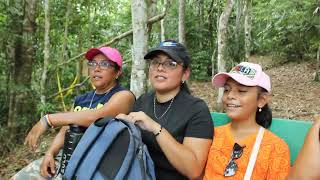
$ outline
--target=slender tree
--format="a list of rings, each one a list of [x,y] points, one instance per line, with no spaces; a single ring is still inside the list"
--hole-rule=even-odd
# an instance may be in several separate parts
[[[146,74],[145,70],[146,66],[144,58],[143,58],[147,51],[147,42],[148,38],[147,29],[147,19],[148,21],[147,12],[147,5],[145,1],[146,0],[132,0],[131,8],[132,12],[132,19],[133,35],[133,39],[132,56],[133,56],[131,76],[130,87],[131,91],[135,94],[137,98],[146,91]]]
[[[218,71],[221,72],[225,72],[226,70],[226,49],[227,31],[227,27],[230,15],[231,14],[234,3],[234,1],[232,0],[227,0],[226,3],[226,5],[223,12],[221,14],[219,20],[218,35],[217,33],[218,41],[218,59],[217,57]],[[218,93],[217,104],[217,108],[218,110],[222,110],[222,100],[223,90],[224,89],[220,88]]]
[[[156,16],[157,12],[157,1],[155,0],[147,0],[147,6],[148,12],[147,17],[152,17]],[[152,30],[152,24],[147,24],[148,30],[149,40],[152,41],[151,37],[152,38],[151,34]]]
[[[68,37],[69,21],[71,11],[72,7],[72,5],[71,0],[66,0],[66,11],[65,15],[64,32],[62,49],[61,53],[62,51],[62,61],[66,60],[68,57],[67,49]]]
[[[251,4],[252,4],[251,0],[245,0],[244,9],[244,28],[245,46],[245,58],[247,62],[250,56],[251,46]]]
[[[180,43],[185,45],[186,40],[185,39],[185,0],[179,0],[179,29],[178,27],[179,31],[179,41]]]
[[[165,18],[164,18],[160,21],[161,29],[161,36],[160,34],[161,38],[161,41],[164,41],[166,39],[165,36],[165,28],[164,24]],[[167,0],[163,0],[163,12],[166,13],[167,11],[167,7],[168,1]]]
[[[41,78],[40,87],[40,97],[42,105],[45,105],[46,103],[45,88],[45,84],[47,80],[47,76],[49,60],[50,56],[50,39],[49,35],[50,27],[50,4],[49,0],[45,0],[44,3],[45,24],[44,33],[44,55],[43,70]]]
[[[241,53],[240,44],[243,44],[240,41],[240,35],[242,31],[242,26],[241,26],[243,23],[242,19],[243,9],[243,1],[245,0],[237,0],[237,4],[236,19],[235,37],[235,52],[234,56],[235,58],[234,60],[238,62],[240,62],[243,57],[241,57]]]

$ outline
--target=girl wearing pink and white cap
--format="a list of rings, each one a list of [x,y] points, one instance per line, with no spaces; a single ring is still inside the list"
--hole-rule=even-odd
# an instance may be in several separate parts
[[[214,128],[215,136],[209,154],[204,176],[205,180],[214,179],[223,179],[227,178],[236,179],[257,179],[261,180],[266,179],[285,179],[289,172],[290,166],[290,162],[289,149],[285,141],[281,139],[268,130],[272,122],[272,114],[268,104],[271,91],[271,84],[269,76],[263,71],[260,65],[247,62],[242,62],[234,67],[229,73],[219,73],[213,77],[212,82],[215,87],[224,87],[224,93],[222,99],[224,109],[231,120],[230,124]]]
[[[64,143],[64,138],[69,124],[71,131],[74,126],[80,126],[83,127],[77,130],[83,130],[98,119],[107,116],[115,116],[121,113],[129,113],[135,101],[134,95],[119,84],[118,79],[120,77],[122,68],[122,57],[120,53],[117,49],[103,46],[98,48],[92,48],[88,50],[85,56],[88,61],[88,66],[91,83],[94,85],[95,89],[84,94],[78,95],[75,99],[73,111],[50,114],[48,114],[41,118],[28,134],[24,142],[29,145],[31,149],[36,150],[38,146],[38,138],[50,127],[62,127],[50,146],[43,159],[35,161],[17,173],[12,179],[29,179],[31,178],[42,179],[55,176],[54,179],[61,179],[61,176],[56,176],[57,171],[55,159]]]

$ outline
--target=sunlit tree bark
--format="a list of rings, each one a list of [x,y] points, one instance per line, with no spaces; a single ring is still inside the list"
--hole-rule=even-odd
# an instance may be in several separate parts
[[[218,40],[218,56],[217,61],[218,71],[221,72],[225,72],[226,70],[226,49],[227,31],[227,27],[230,15],[231,14],[234,2],[233,0],[227,0],[224,10],[220,16],[219,20],[218,35],[217,34]],[[220,88],[218,93],[217,104],[217,108],[218,110],[222,110],[222,100],[223,90],[224,89]]]
[[[179,34],[178,32],[179,36],[179,41],[180,43],[185,45],[186,40],[185,39],[185,0],[179,0]]]
[[[40,87],[40,94],[41,102],[44,106],[46,102],[45,90],[45,86],[47,79],[47,74],[49,61],[50,55],[50,39],[49,35],[50,27],[50,15],[49,11],[50,7],[50,3],[49,0],[45,0],[44,3],[45,22],[45,26],[44,41],[44,55],[43,70],[41,78]],[[41,115],[43,115],[42,113]]]
[[[146,66],[145,62],[144,57],[147,51],[147,42],[148,38],[147,29],[147,19],[148,21],[147,12],[147,5],[145,1],[146,0],[132,0],[131,8],[132,12],[132,17],[133,37],[133,41],[132,56],[133,56],[131,76],[130,87],[131,91],[135,94],[137,98],[146,91],[146,72],[145,70]]]
[[[164,24],[165,18],[164,18],[160,21],[161,27],[161,36],[160,34],[161,38],[161,41],[164,41],[166,39],[165,34],[165,24],[164,26],[165,22]],[[167,2],[167,0],[163,0],[163,12],[166,13],[167,9],[168,0]]]
[[[250,56],[251,46],[251,2],[252,4],[251,0],[247,0],[245,1],[244,10],[244,27],[245,45],[245,58],[247,62]]]
[[[241,56],[241,46],[242,40],[240,43],[240,35],[242,31],[242,27],[243,21],[242,22],[243,6],[243,1],[245,0],[237,0],[237,4],[236,19],[235,39],[235,57],[234,61],[239,62],[244,58],[242,57]]]

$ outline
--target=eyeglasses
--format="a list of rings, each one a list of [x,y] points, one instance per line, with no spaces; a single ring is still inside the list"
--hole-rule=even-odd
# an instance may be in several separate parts
[[[155,69],[159,67],[159,65],[162,65],[163,68],[167,70],[174,70],[179,64],[176,62],[170,59],[166,61],[162,62],[161,61],[160,59],[154,59],[150,60],[149,66],[151,69]]]
[[[115,65],[106,60],[104,60],[99,62],[93,61],[88,61],[88,62],[87,64],[90,69],[94,69],[98,66],[102,69],[107,69],[113,67],[115,67]]]
[[[230,159],[228,164],[225,169],[224,174],[225,177],[233,176],[235,175],[237,170],[238,170],[238,167],[235,161],[235,160],[240,158],[241,157],[243,153],[243,148],[244,150],[245,146],[241,146],[237,143],[235,143],[233,147],[233,150],[231,155],[231,159]]]

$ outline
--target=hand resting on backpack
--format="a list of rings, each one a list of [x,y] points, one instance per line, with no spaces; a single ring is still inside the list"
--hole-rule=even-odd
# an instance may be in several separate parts
[[[201,174],[204,166],[207,159],[208,150],[211,144],[211,139],[203,139],[199,138],[185,137],[182,144],[176,141],[172,136],[166,129],[161,127],[161,125],[156,122],[143,112],[139,111],[140,112],[132,112],[127,115],[123,114],[119,114],[116,118],[124,120],[138,125],[142,129],[153,133],[156,137],[158,143],[171,164],[180,172],[190,179],[197,179]],[[202,146],[204,148],[198,148]]]
[[[147,115],[144,112],[140,111],[138,112],[132,112],[127,115],[123,114],[120,114],[116,116],[116,118],[125,120],[126,121],[131,122],[137,125],[142,129],[154,133],[152,134],[157,134],[160,130],[161,126]]]

